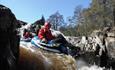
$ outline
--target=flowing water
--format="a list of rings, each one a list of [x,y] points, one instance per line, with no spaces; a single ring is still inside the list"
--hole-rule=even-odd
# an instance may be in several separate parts
[[[44,50],[33,47],[32,46],[30,43],[26,44],[28,43],[24,44],[26,43],[21,43],[20,46],[20,60],[19,64],[21,65],[20,68],[24,68],[19,70],[76,70],[76,66],[77,68],[76,63],[76,62],[74,58],[72,56],[68,55],[61,54],[49,52],[48,51],[44,51]]]
[[[61,54],[54,53],[41,50],[41,49],[36,50],[34,47],[32,50],[31,46],[33,46],[29,43],[24,44],[26,43],[24,43],[21,43],[21,52],[22,50],[21,57],[21,62],[26,65],[23,66],[29,65],[27,67],[28,67],[35,66],[29,69],[32,70],[39,70],[37,69],[41,70],[39,69],[46,70],[113,70],[111,69],[107,69],[103,67],[103,68],[98,66],[98,58],[94,57],[95,56],[87,57],[91,55],[92,54],[88,55],[83,56],[85,55],[76,58],[76,60],[70,56],[65,55]],[[30,70],[26,68],[24,70],[27,69],[25,70]],[[97,62],[97,66],[96,64]]]
[[[86,63],[88,62],[85,62],[82,58],[77,60],[76,59],[77,69],[78,70],[113,70],[111,69],[107,69],[104,67],[99,67],[98,65],[92,64],[93,65]]]

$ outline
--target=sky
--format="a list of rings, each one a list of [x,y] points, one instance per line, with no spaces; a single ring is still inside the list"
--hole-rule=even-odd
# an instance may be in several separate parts
[[[4,5],[12,10],[12,11],[15,15],[17,19],[30,23],[33,23],[42,17],[42,14],[45,18],[46,19],[51,15],[58,11],[59,11],[60,14],[63,15],[64,19],[65,19],[70,16],[73,16],[73,14],[75,7],[80,5],[84,8],[90,7],[89,6],[91,2],[91,0],[0,0],[0,4]]]

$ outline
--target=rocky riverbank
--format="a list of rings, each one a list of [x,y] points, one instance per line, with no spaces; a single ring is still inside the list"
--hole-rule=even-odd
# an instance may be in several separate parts
[[[106,27],[102,30],[96,30],[92,32],[92,34],[86,37],[87,36],[75,37],[66,37],[67,41],[74,45],[76,47],[80,47],[82,55],[76,58],[76,59],[81,58],[87,63],[90,65],[91,65],[95,64],[100,66],[103,67],[108,67],[106,68],[112,67],[113,69],[114,70],[115,68],[115,27]]]

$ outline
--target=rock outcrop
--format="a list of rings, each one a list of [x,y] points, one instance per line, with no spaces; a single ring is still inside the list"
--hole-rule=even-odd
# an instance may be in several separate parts
[[[17,20],[17,21],[18,28],[22,28],[20,27],[27,25],[29,23],[19,20]]]
[[[90,36],[86,37],[87,36],[78,37],[77,39],[74,37],[67,38],[68,42],[69,42],[76,46],[76,47],[80,47],[81,49],[81,53],[84,54],[80,56],[87,59],[84,59],[90,63],[94,62],[93,63],[99,62],[97,64],[103,67],[103,66],[108,67],[112,66],[114,70],[115,68],[115,27],[110,28],[108,27],[106,28],[105,28],[102,30],[95,30]],[[97,60],[94,60],[95,59]]]
[[[42,18],[36,21],[32,24],[31,31],[35,33],[36,33],[36,36],[38,34],[38,30],[41,28],[41,24],[43,26],[45,22],[45,19],[42,15]]]

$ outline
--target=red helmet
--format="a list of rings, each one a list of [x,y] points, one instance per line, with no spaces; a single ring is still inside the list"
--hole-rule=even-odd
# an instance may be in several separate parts
[[[44,27],[50,29],[51,25],[49,22],[45,22]]]

